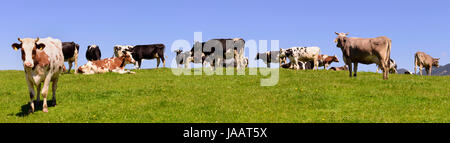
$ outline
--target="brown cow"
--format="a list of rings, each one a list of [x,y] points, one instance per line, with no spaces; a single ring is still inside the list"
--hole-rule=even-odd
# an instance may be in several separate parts
[[[439,59],[441,58],[432,58],[432,57],[428,55],[423,52],[419,52],[415,53],[415,59],[414,64],[415,62],[414,70],[415,68],[415,74],[417,74],[416,69],[417,71],[417,66],[419,66],[419,70],[421,76],[422,74],[422,69],[424,66],[426,70],[428,75],[431,75],[432,66],[435,66],[439,68]]]
[[[329,65],[333,62],[339,62],[339,60],[336,55],[332,56],[324,55],[319,55],[319,67],[323,66],[325,70],[326,69],[327,69]]]
[[[349,33],[334,33],[339,36],[335,40],[338,46],[342,51],[345,64],[349,66],[349,76],[352,77],[352,62],[354,65],[354,72],[355,72],[353,76],[357,77],[357,69],[358,63],[367,64],[371,64],[375,63],[381,67],[383,72],[383,79],[388,79],[389,64],[391,45],[391,40],[384,36],[379,37],[375,38],[360,38],[346,37]]]

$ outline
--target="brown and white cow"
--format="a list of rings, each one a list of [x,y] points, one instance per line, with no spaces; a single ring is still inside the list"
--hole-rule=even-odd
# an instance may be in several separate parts
[[[337,56],[336,55],[332,56],[324,55],[319,55],[319,67],[323,66],[325,70],[327,69],[329,65],[333,62],[339,62],[339,60]]]
[[[115,72],[120,74],[129,73],[133,73],[134,75],[134,72],[124,70],[125,65],[129,63],[135,63],[135,60],[131,57],[131,52],[127,52],[123,51],[123,56],[119,57],[114,57],[100,60],[92,61],[88,61],[88,63],[78,68],[78,73],[87,74],[105,73],[108,72]]]
[[[441,58],[434,58],[427,54],[423,52],[418,52],[414,54],[416,55],[415,56],[414,65],[415,74],[417,74],[417,66],[419,66],[419,72],[421,76],[422,74],[422,70],[424,66],[426,70],[428,75],[431,75],[432,67],[433,66],[435,66],[439,68],[439,59]]]
[[[345,65],[341,67],[332,67],[328,70],[339,71],[348,70],[348,69],[347,65]]]
[[[345,63],[349,68],[349,76],[352,77],[352,64],[354,64],[354,74],[353,76],[357,77],[357,71],[358,63],[367,64],[371,64],[375,63],[381,67],[383,71],[383,79],[388,79],[389,63],[391,47],[391,40],[384,36],[373,38],[361,38],[347,37],[348,33],[334,33],[339,36],[335,40],[338,46],[341,50],[343,54],[343,58]]]
[[[63,69],[64,65],[64,56],[62,50],[62,41],[48,37],[44,39],[22,38],[24,39],[18,38],[19,43],[11,44],[15,51],[16,50],[20,49],[21,51],[25,74],[29,92],[30,92],[30,107],[29,112],[34,112],[35,108],[33,101],[34,96],[38,97],[37,98],[37,104],[39,104],[40,92],[44,98],[42,112],[48,112],[47,98],[50,82],[53,82],[52,87],[53,98],[52,105],[56,105],[56,100],[55,95],[57,87],[59,76]],[[45,84],[41,90],[41,85],[42,81]],[[35,92],[34,88],[35,86],[38,92]]]

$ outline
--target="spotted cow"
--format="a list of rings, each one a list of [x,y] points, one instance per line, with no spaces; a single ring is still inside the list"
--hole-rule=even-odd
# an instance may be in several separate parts
[[[123,51],[123,56],[119,57],[114,57],[100,60],[92,61],[88,61],[88,63],[78,68],[78,73],[87,74],[93,74],[100,73],[113,72],[121,74],[127,73],[131,73],[134,74],[134,72],[124,70],[126,64],[131,63],[135,63],[135,60],[131,57],[131,52],[127,52]]]
[[[51,105],[56,105],[56,100],[55,96],[59,77],[60,73],[62,73],[64,65],[64,56],[62,50],[62,42],[58,39],[54,39],[49,37],[44,39],[22,38],[24,39],[18,38],[19,43],[12,44],[13,50],[21,50],[22,59],[23,63],[26,80],[30,96],[30,102],[29,100],[30,107],[29,112],[33,113],[35,109],[33,99],[35,95],[37,98],[36,103],[39,104],[40,93],[43,97],[43,105],[42,112],[48,112],[47,97],[50,84],[52,81],[52,94],[53,96]],[[41,88],[41,84],[44,83],[42,90]],[[36,87],[37,91],[36,93],[34,89]]]
[[[312,61],[314,62],[314,66],[313,70],[318,69],[319,63],[319,58],[320,48],[318,47],[294,47],[284,50],[283,48],[281,51],[280,57],[288,57],[291,63],[290,66],[294,66],[291,68],[298,69],[296,70],[300,69],[300,65],[299,62],[303,63],[302,69],[304,69],[305,71],[306,67],[305,66],[308,61]]]

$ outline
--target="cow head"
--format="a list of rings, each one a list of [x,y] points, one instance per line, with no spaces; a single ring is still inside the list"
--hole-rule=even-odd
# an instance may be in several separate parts
[[[122,55],[121,58],[123,58],[127,64],[130,63],[134,64],[135,62],[134,58],[132,56],[132,52],[128,51],[122,51]]]
[[[174,51],[176,54],[177,55],[181,54],[183,50],[174,50]]]
[[[280,47],[280,58],[284,58],[290,56],[288,55],[292,54],[292,49],[286,49],[288,50],[282,49]]]
[[[335,62],[339,62],[339,60],[337,56],[335,55],[337,54],[334,54],[333,59],[332,61]]]
[[[338,37],[333,41],[336,43],[337,43],[337,47],[341,47],[339,48],[343,47],[343,45],[346,41],[346,35],[347,37],[348,33],[339,33],[335,32],[335,33]]]
[[[34,62],[36,58],[37,49],[38,50],[42,50],[45,48],[45,44],[42,43],[38,44],[39,38],[35,39],[29,38],[23,38],[25,39],[18,38],[18,40],[20,43],[21,44],[16,43],[12,44],[13,49],[17,51],[18,50],[20,49],[21,51],[22,56],[23,64],[26,69],[30,69],[34,67]]]
[[[433,61],[432,66],[435,66],[439,68],[439,59],[441,58],[433,58]]]

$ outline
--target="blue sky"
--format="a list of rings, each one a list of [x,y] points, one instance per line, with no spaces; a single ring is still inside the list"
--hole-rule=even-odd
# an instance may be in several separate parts
[[[41,0],[37,1],[25,0],[2,0],[0,7],[0,44],[4,49],[0,54],[0,70],[14,69],[23,70],[20,54],[11,48],[11,44],[17,42],[17,37],[46,37],[50,36],[65,41],[74,41],[80,44],[79,66],[86,63],[85,52],[88,45],[93,44],[99,45],[102,52],[102,58],[111,57],[114,44],[130,45],[160,43],[167,45],[166,54],[171,59],[176,55],[169,49],[175,40],[182,39],[193,42],[194,32],[203,32],[203,39],[241,37],[247,40],[279,40],[280,48],[288,48],[294,46],[317,46],[321,48],[321,53],[330,55],[337,54],[342,61],[331,66],[343,66],[342,53],[333,42],[336,36],[333,32],[348,32],[350,37],[369,37],[386,36],[392,39],[391,57],[397,61],[399,68],[413,69],[413,56],[416,51],[423,51],[434,57],[439,57],[441,65],[449,63],[450,36],[450,2],[446,0],[436,1],[432,0],[424,1],[405,0],[349,1],[322,0],[308,1],[297,0],[287,1],[278,0],[256,1],[229,0],[225,1],[205,0],[192,0],[180,1],[168,0],[160,1],[128,0],[124,1],[104,0]],[[143,63],[143,68],[154,68],[157,60],[148,60]],[[375,65],[359,66],[361,71],[376,71]]]

